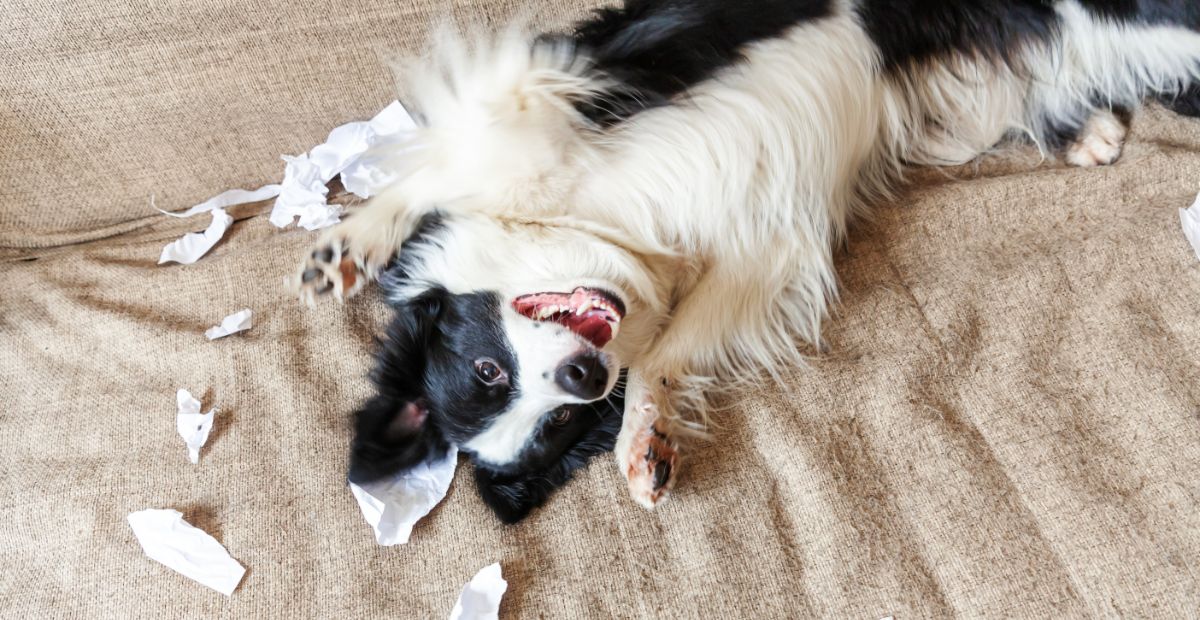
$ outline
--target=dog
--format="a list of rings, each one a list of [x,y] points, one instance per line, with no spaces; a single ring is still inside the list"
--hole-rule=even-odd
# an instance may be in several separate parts
[[[357,411],[348,478],[359,483],[397,473],[457,446],[474,460],[480,494],[503,521],[519,521],[593,456],[612,450],[634,501],[651,509],[669,493],[680,470],[680,439],[704,428],[711,394],[770,378],[803,363],[808,347],[821,347],[820,328],[837,296],[834,255],[853,222],[867,215],[871,204],[895,199],[907,167],[963,164],[1005,143],[1026,141],[1074,166],[1108,165],[1119,159],[1132,108],[1151,98],[1190,116],[1200,110],[1200,4],[1183,0],[629,0],[624,6],[600,10],[570,33],[535,35],[516,27],[494,34],[437,34],[432,54],[404,69],[407,101],[420,125],[410,142],[389,153],[400,179],[326,234],[303,260],[292,285],[308,303],[327,295],[343,301],[377,279],[395,313],[373,374],[376,395]]]

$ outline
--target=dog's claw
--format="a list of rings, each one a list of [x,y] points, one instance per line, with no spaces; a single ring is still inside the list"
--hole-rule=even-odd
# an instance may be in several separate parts
[[[666,461],[659,461],[655,464],[654,471],[654,487],[656,490],[661,489],[666,485],[670,477],[671,470],[672,468],[670,463]]]

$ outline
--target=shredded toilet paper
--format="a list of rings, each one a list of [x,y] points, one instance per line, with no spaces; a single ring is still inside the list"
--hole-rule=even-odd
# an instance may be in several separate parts
[[[1200,195],[1198,195],[1196,200],[1190,208],[1186,209],[1180,209],[1180,217],[1183,230],[1185,236],[1191,245],[1198,259],[1200,259]]]
[[[201,403],[186,390],[181,388],[177,393],[177,430],[187,445],[190,461],[194,464],[198,463],[200,448],[206,443],[212,427],[216,410],[215,408],[206,413],[200,413]]]
[[[308,230],[315,230],[339,223],[342,212],[341,207],[327,203],[328,182],[340,174],[346,190],[362,198],[369,198],[393,181],[395,176],[386,166],[388,158],[404,145],[416,125],[399,101],[394,101],[370,120],[344,124],[331,131],[326,141],[305,154],[281,157],[285,163],[284,178],[280,184],[269,184],[254,190],[230,189],[178,214],[159,210],[169,216],[182,218],[212,211],[214,221],[204,233],[191,233],[164,248],[158,263],[175,262],[190,264],[196,262],[220,240],[233,220],[223,209],[235,205],[276,197],[269,219],[274,226],[283,228],[295,223]]]
[[[164,247],[158,263],[175,262],[183,264],[191,264],[197,261],[216,245],[223,236],[233,220],[223,209],[215,208],[212,212],[212,221],[208,228],[202,233],[190,233]]]
[[[252,325],[252,311],[249,309],[244,309],[240,311],[226,316],[219,325],[206,330],[205,335],[208,340],[213,340],[227,336],[232,334],[250,329]]]
[[[347,123],[332,130],[324,143],[299,156],[283,156],[286,164],[282,188],[269,219],[272,224],[281,228],[295,223],[309,230],[315,230],[340,222],[341,207],[327,204],[327,183],[340,173],[345,188],[359,197],[368,198],[394,179],[384,166],[386,155],[380,154],[382,145],[401,145],[416,125],[399,101],[395,101],[369,121]]]
[[[450,615],[449,620],[497,620],[501,599],[507,588],[507,582],[502,578],[500,563],[494,563],[478,571],[476,575],[464,588]]]
[[[231,557],[225,548],[210,535],[186,522],[179,511],[167,509],[148,509],[129,514],[127,520],[146,555],[185,576],[228,596],[232,594],[244,575],[245,569]]]
[[[346,190],[361,198],[370,198],[395,180],[396,175],[388,164],[388,160],[396,150],[401,149],[417,125],[399,102],[393,102],[371,121],[375,136],[372,144],[355,159],[349,162],[341,172],[341,181]]]
[[[252,191],[240,189],[231,189],[211,198],[180,213],[175,213],[159,209],[164,214],[172,217],[181,218],[189,217],[216,209],[269,199],[279,195],[281,188],[280,184],[269,184]]]
[[[431,463],[424,463],[394,478],[363,485],[349,484],[364,517],[374,530],[378,544],[388,546],[407,543],[416,522],[430,512],[446,495],[457,464],[457,449],[452,446],[445,458]]]

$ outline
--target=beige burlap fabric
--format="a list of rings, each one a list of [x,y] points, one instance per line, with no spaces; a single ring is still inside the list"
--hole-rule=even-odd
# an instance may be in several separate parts
[[[5,78],[3,179],[0,323],[0,615],[15,617],[205,617],[438,618],[447,616],[462,585],[482,566],[499,560],[510,585],[500,613],[504,618],[817,617],[1190,617],[1200,608],[1200,265],[1181,235],[1176,208],[1189,204],[1200,184],[1200,125],[1155,109],[1140,115],[1125,157],[1113,168],[1087,171],[1040,165],[1030,152],[953,173],[919,172],[901,204],[880,207],[877,223],[859,230],[839,263],[845,297],[828,329],[832,353],[790,376],[787,387],[733,397],[712,443],[693,446],[677,494],[653,514],[632,505],[612,464],[598,461],[518,527],[502,527],[478,500],[465,465],[445,502],[417,527],[408,546],[377,547],[343,481],[349,410],[365,393],[371,338],[387,316],[377,296],[303,311],[278,286],[313,236],[274,230],[256,205],[243,208],[225,241],[195,266],[155,266],[161,245],[207,221],[149,218],[148,194],[175,209],[229,187],[278,179],[280,153],[303,151],[337,123],[371,115],[389,96],[377,49],[407,43],[433,5],[243,6],[204,3],[141,11],[31,2],[20,6],[3,44]],[[220,540],[249,572],[229,599],[146,559],[123,518],[146,507],[174,507]],[[199,465],[190,465],[174,426],[174,391],[185,386],[222,410]],[[201,332],[243,306],[257,312],[251,332],[210,344]],[[460,4],[457,13],[506,14],[506,7]],[[549,11],[545,19],[564,20],[577,9]]]

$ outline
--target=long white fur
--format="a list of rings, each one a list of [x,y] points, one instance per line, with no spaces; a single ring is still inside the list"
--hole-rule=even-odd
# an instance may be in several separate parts
[[[537,47],[517,29],[469,43],[443,36],[429,69],[415,72],[406,93],[427,125],[401,165],[410,175],[354,217],[406,223],[428,208],[517,219],[559,217],[560,233],[539,233],[538,244],[522,244],[518,227],[472,223],[457,242],[465,255],[505,252],[507,256],[464,258],[449,248],[426,263],[425,278],[487,288],[492,279],[468,273],[490,265],[512,270],[499,279],[515,293],[531,292],[527,285],[579,273],[597,273],[623,287],[639,282],[631,296],[650,316],[630,346],[615,342],[622,363],[648,379],[636,391],[647,398],[659,378],[670,379],[675,403],[703,412],[708,388],[781,375],[802,362],[797,340],[819,346],[821,325],[836,294],[833,250],[872,199],[888,195],[905,165],[967,162],[1014,133],[1039,140],[1053,123],[1085,121],[1097,103],[1132,104],[1149,94],[1176,92],[1200,78],[1200,35],[1179,28],[1123,25],[1090,17],[1074,0],[1057,3],[1062,22],[1060,35],[1048,44],[1029,44],[1009,65],[966,55],[918,66],[899,76],[884,75],[876,49],[853,13],[843,6],[837,15],[797,26],[780,38],[753,44],[745,52],[745,61],[692,89],[680,103],[647,111],[607,132],[594,131],[571,107],[572,100],[603,90],[605,79],[565,48]],[[512,266],[567,258],[569,269]],[[600,242],[584,229],[592,224],[615,231]],[[619,261],[598,246],[618,247]]]

